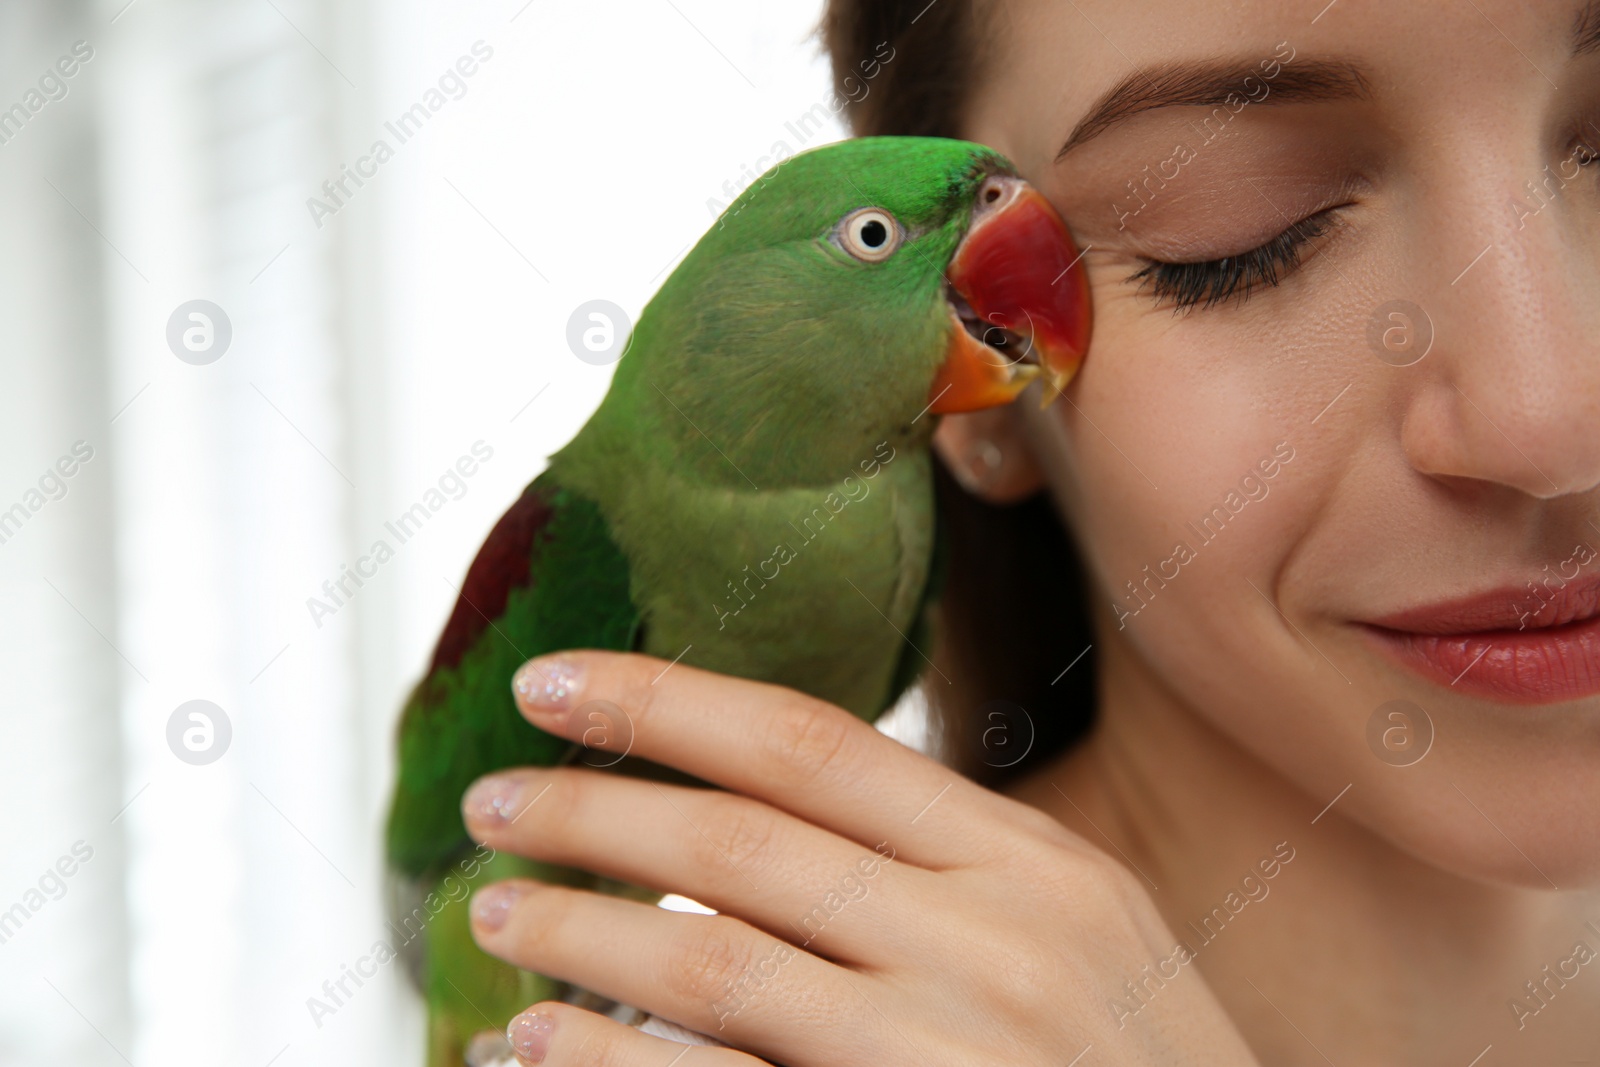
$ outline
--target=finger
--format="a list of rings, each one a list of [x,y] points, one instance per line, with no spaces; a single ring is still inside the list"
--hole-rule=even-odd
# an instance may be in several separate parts
[[[864,965],[915,939],[929,909],[918,902],[919,879],[931,879],[929,872],[894,864],[892,849],[870,850],[758,801],[726,792],[670,786],[582,769],[508,770],[480,779],[463,801],[463,815],[472,837],[494,849],[593,872],[666,893],[677,892],[825,957]]]
[[[878,1031],[877,1019],[865,1017],[851,988],[871,981],[774,938],[732,917],[679,913],[627,900],[522,879],[488,885],[474,896],[471,910],[474,938],[484,950],[523,969],[572,983],[760,1055],[779,1058],[795,1067],[811,1063],[835,1065],[857,1059],[863,1035]],[[818,1019],[837,1021],[837,1025],[819,1029]],[[793,1052],[805,1048],[805,1060],[795,1061]]]
[[[541,1002],[514,1018],[505,1032],[521,1063],[541,1064],[545,1067],[604,1064],[608,1067],[661,1067],[670,1063],[675,1067],[757,1067],[762,1062],[747,1054],[732,1049],[682,1044],[655,1036],[595,1013],[558,1002]]]
[[[640,655],[581,650],[533,660],[518,671],[513,686],[524,715],[540,729],[599,747],[616,747],[771,804],[869,847],[885,841],[913,865],[937,869],[970,865],[1005,851],[1008,843],[997,840],[996,823],[1015,825],[1014,817],[1000,797],[893,740],[844,710],[792,690],[673,664]],[[620,710],[623,722],[597,730],[594,707],[608,702]]]

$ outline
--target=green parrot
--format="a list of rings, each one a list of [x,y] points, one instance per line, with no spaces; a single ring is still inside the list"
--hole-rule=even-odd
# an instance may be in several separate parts
[[[601,406],[496,524],[470,568],[426,674],[406,702],[399,730],[398,779],[387,826],[387,861],[411,895],[396,928],[415,932],[415,967],[428,1008],[430,1067],[456,1067],[506,1051],[491,1035],[532,1002],[571,994],[561,983],[520,971],[480,952],[471,939],[465,906],[446,906],[480,883],[515,875],[659,898],[582,873],[475,851],[460,818],[461,795],[475,778],[507,765],[557,765],[573,758],[575,745],[532,727],[514,707],[509,680],[529,657],[572,647],[636,650],[698,667],[794,687],[873,721],[919,674],[929,642],[927,608],[936,588],[934,489],[930,440],[940,415],[1009,403],[1036,379],[1048,401],[1079,368],[1091,330],[1087,280],[1065,223],[1001,154],[958,140],[885,137],[844,141],[785,159],[743,191],[644,308]]]

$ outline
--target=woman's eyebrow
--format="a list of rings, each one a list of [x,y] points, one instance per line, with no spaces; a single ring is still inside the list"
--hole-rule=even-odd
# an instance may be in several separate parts
[[[1145,67],[1131,73],[1100,97],[1072,132],[1054,158],[1058,162],[1073,149],[1140,113],[1165,107],[1223,105],[1233,96],[1257,104],[1370,98],[1368,78],[1359,64],[1344,60],[1307,60],[1280,62],[1271,57],[1262,61],[1219,60],[1183,62]],[[1262,67],[1278,66],[1277,75],[1269,77]]]
[[[1370,97],[1369,81],[1362,66],[1349,60],[1314,60],[1280,63],[1276,77],[1266,77],[1265,70],[1275,57],[1253,62],[1231,59],[1157,64],[1134,71],[1101,96],[1067,138],[1055,158],[1058,163],[1068,152],[1139,113],[1169,106],[1211,106],[1225,104],[1232,95],[1256,103],[1366,99]],[[1591,0],[1578,10],[1570,28],[1570,51],[1574,57],[1600,51],[1600,0]],[[1267,94],[1258,101],[1246,79],[1267,85]]]

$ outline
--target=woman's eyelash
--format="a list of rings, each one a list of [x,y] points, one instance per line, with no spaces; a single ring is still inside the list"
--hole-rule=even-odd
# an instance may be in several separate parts
[[[1256,248],[1238,254],[1207,261],[1183,262],[1148,261],[1148,265],[1128,278],[1148,288],[1158,302],[1171,301],[1176,312],[1197,306],[1205,308],[1234,299],[1244,300],[1259,285],[1275,285],[1300,265],[1305,244],[1327,231],[1332,222],[1328,209],[1293,223],[1279,234]]]

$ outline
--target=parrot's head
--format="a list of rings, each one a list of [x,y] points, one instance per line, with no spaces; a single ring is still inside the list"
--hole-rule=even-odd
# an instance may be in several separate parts
[[[977,410],[1011,401],[1037,379],[1047,400],[1065,387],[1082,361],[1090,333],[1090,299],[1080,254],[1059,215],[1001,154],[978,144],[946,139],[885,137],[850,140],[801,153],[774,166],[740,194],[680,265],[641,317],[634,346],[646,341],[647,358],[625,357],[617,374],[643,377],[641,393],[657,393],[730,459],[802,479],[827,475],[884,440],[925,440],[940,414]]]

